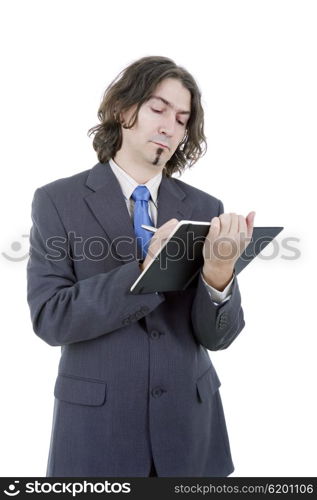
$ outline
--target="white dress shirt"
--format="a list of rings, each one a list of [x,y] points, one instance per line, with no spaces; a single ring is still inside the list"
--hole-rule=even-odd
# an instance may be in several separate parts
[[[119,183],[126,202],[128,211],[132,219],[133,218],[134,208],[134,201],[131,196],[136,187],[139,185],[131,176],[115,163],[113,159],[109,159],[109,164]],[[151,195],[148,203],[149,209],[149,214],[155,227],[157,223],[157,203],[158,191],[162,177],[162,172],[160,171],[159,173],[144,184],[141,184],[147,187]],[[202,272],[201,274],[202,279],[212,300],[216,305],[227,300],[231,297],[231,290],[234,277],[231,280],[223,291],[219,291],[208,284],[203,277]]]

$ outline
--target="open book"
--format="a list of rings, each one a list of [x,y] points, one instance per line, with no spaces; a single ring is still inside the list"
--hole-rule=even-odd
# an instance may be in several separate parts
[[[210,226],[210,222],[181,220],[174,229],[167,240],[161,247],[131,287],[129,292],[136,293],[147,293],[185,290],[196,276],[202,267],[204,262],[202,252],[205,239],[209,231]],[[244,251],[239,257],[235,265],[235,273],[237,274],[242,270],[285,228],[281,227],[254,227],[251,240]],[[217,252],[216,247],[213,251]]]

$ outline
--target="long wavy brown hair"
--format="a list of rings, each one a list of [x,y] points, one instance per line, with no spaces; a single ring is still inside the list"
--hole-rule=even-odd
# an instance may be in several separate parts
[[[192,75],[184,68],[176,65],[174,61],[169,58],[160,56],[148,56],[135,61],[120,72],[105,90],[97,115],[101,123],[89,129],[88,136],[94,134],[93,147],[97,154],[100,163],[104,163],[113,158],[122,145],[122,134],[121,127],[132,128],[137,120],[138,112],[142,104],[148,100],[156,87],[163,79],[176,77],[191,94],[191,113],[186,128],[184,137],[172,156],[165,165],[163,172],[169,177],[175,172],[182,173],[185,168],[190,168],[201,157],[207,152],[206,138],[204,134],[204,113],[201,103],[201,93]],[[137,105],[129,124],[122,125],[120,118],[120,113],[129,110],[133,105]]]

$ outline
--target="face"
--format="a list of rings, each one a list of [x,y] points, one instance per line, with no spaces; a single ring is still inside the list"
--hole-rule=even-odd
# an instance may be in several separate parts
[[[186,133],[186,127],[189,119],[191,102],[191,96],[189,90],[178,80],[174,78],[167,78],[158,84],[149,100],[141,105],[136,122],[131,129],[122,128],[123,141],[122,142],[122,149],[125,155],[142,164],[153,165],[163,168],[166,163],[174,153],[178,146],[182,141]],[[134,106],[125,113],[121,113],[121,119],[127,124],[137,106]]]

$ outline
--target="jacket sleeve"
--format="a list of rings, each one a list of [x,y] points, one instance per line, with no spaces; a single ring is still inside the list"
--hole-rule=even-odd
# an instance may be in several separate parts
[[[233,279],[230,298],[224,302],[217,305],[211,300],[200,273],[197,284],[197,286],[192,305],[191,313],[191,317],[194,334],[199,343],[208,349],[214,351],[224,349],[228,347],[238,335],[245,326],[244,315],[241,303],[241,298],[237,278],[235,274]],[[224,212],[223,205],[221,201],[219,203],[219,215]]]
[[[165,298],[164,294],[156,293],[139,295],[130,293],[130,287],[140,274],[139,262],[135,260],[119,266],[111,271],[97,274],[84,280],[77,280],[74,273],[73,263],[68,250],[67,233],[57,210],[45,189],[41,187],[35,191],[32,204],[32,225],[30,233],[30,248],[27,266],[27,297],[34,332],[49,345],[58,346],[90,340],[117,330],[137,321],[157,307]]]

